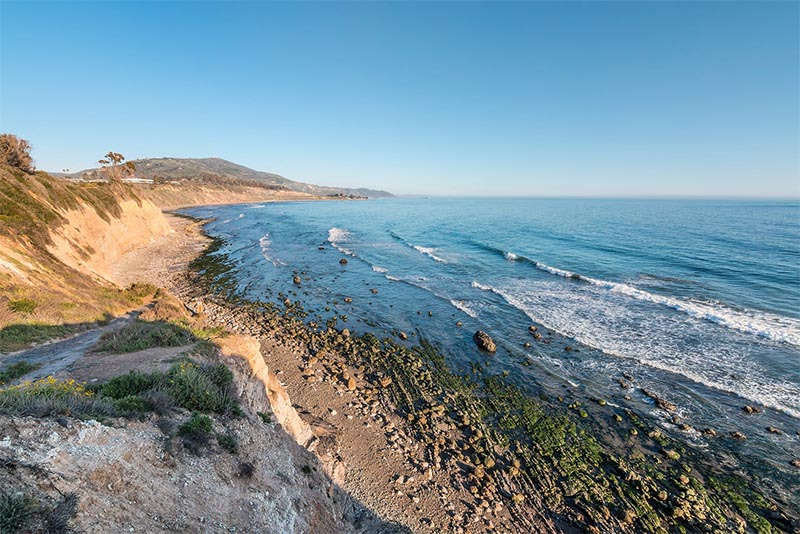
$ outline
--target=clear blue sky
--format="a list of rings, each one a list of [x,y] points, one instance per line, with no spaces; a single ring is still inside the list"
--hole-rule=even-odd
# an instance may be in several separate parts
[[[51,170],[90,168],[110,148],[131,158],[215,156],[312,183],[385,188],[399,193],[537,195],[679,195],[800,196],[800,117],[799,2],[746,2],[378,3],[52,3],[0,1],[0,129],[31,140],[38,167]]]

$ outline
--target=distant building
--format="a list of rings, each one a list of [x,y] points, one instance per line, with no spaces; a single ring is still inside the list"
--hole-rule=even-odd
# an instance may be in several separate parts
[[[128,183],[149,184],[153,184],[154,180],[153,179],[149,179],[134,177],[130,177],[126,178],[123,178],[122,181]]]

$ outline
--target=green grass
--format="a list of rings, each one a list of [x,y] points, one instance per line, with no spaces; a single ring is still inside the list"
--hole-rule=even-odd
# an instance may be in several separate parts
[[[37,302],[31,299],[20,299],[18,300],[13,300],[9,301],[8,305],[11,310],[18,313],[30,314],[34,312],[38,306]]]
[[[104,334],[98,341],[93,350],[97,352],[122,353],[134,352],[156,347],[176,347],[193,343],[197,338],[188,330],[175,324],[161,321],[148,322],[137,319],[118,330]]]
[[[0,372],[0,385],[3,385],[41,367],[39,364],[31,364],[26,361],[21,361],[16,363],[15,363],[8,366]]]
[[[66,336],[74,332],[75,328],[65,325],[25,324],[13,324],[0,329],[0,352],[11,352],[25,348],[38,343]]]
[[[18,532],[27,525],[32,517],[35,507],[33,501],[26,496],[8,493],[4,490],[0,495],[0,533],[4,534]]]

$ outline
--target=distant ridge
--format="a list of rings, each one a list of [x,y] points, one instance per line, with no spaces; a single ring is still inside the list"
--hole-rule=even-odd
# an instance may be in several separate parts
[[[320,196],[343,195],[363,196],[375,198],[394,196],[387,191],[358,188],[319,186],[291,180],[277,174],[255,170],[220,158],[148,158],[133,161],[136,165],[136,176],[140,178],[153,179],[158,178],[170,180],[217,180],[221,178],[256,182],[266,185],[279,187]],[[96,173],[97,169],[88,169],[75,173],[68,174],[52,173],[71,178],[78,178]]]

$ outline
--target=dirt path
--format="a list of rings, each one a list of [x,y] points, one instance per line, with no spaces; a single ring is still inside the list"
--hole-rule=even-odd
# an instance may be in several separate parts
[[[39,365],[39,368],[23,376],[23,380],[33,380],[62,372],[86,354],[89,349],[96,344],[98,340],[104,333],[117,330],[138,316],[140,312],[136,311],[115,319],[105,326],[89,330],[67,339],[49,343],[11,354],[0,362],[3,367],[16,363],[24,361],[34,365]]]

